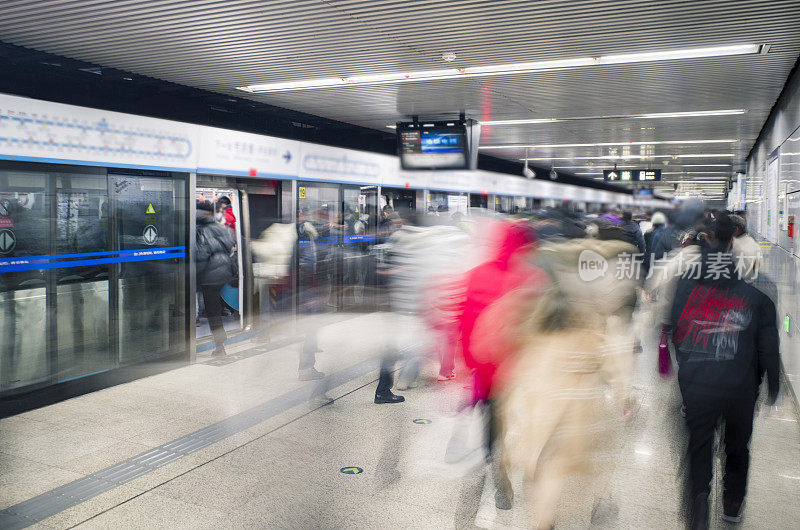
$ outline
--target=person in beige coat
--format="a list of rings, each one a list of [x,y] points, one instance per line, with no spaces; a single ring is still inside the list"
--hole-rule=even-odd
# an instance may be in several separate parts
[[[618,277],[619,266],[634,249],[631,245],[618,241],[600,241],[588,239],[544,245],[540,249],[538,265],[549,272],[552,284],[538,299],[534,309],[518,328],[521,338],[519,352],[514,361],[504,366],[498,398],[502,428],[502,476],[515,468],[524,471],[538,528],[549,528],[553,525],[556,507],[567,478],[576,473],[592,475],[595,465],[594,458],[612,430],[604,418],[606,386],[612,386],[614,400],[623,416],[629,416],[632,409],[630,394],[633,342],[629,324],[625,319],[635,295],[636,278]],[[580,268],[587,259],[595,260],[595,266]],[[581,274],[581,270],[604,271],[599,275]],[[508,488],[510,483],[501,480],[501,485]]]

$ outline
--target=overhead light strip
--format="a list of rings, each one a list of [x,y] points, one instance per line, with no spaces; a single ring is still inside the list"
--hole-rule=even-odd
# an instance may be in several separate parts
[[[521,148],[532,149],[563,148],[590,147],[634,146],[655,145],[682,145],[726,143],[734,143],[738,141],[734,139],[707,139],[705,140],[685,140],[651,141],[621,142],[589,143],[565,144],[547,144],[525,145],[516,144],[508,145],[499,145],[479,146],[479,149],[517,149]]]
[[[538,161],[561,160],[614,160],[643,159],[666,158],[705,158],[728,157],[733,157],[736,155],[730,153],[726,154],[686,154],[664,155],[617,155],[595,156],[561,157],[531,157],[518,159],[521,161]]]
[[[409,82],[431,81],[462,78],[517,74],[538,71],[580,67],[701,58],[753,54],[760,53],[762,46],[755,44],[742,44],[738,45],[684,49],[667,51],[612,55],[558,60],[528,62],[485,66],[376,74],[326,78],[259,84],[237,87],[238,90],[254,93],[263,93],[293,91],[350,86],[393,84]]]
[[[517,119],[499,120],[492,120],[480,121],[481,125],[488,126],[516,125],[554,123],[561,122],[591,120],[614,119],[658,119],[675,118],[698,117],[733,115],[739,115],[747,113],[747,109],[725,109],[721,110],[710,110],[681,112],[617,115],[580,116],[572,117],[550,118]],[[385,127],[392,129],[396,128],[395,124],[390,124]]]
[[[481,121],[481,124],[486,126],[509,125],[534,124],[557,122],[611,119],[659,119],[676,118],[699,117],[734,115],[740,115],[746,113],[747,109],[722,109],[720,110],[709,110],[678,112],[652,113],[641,114],[615,115],[580,116],[572,117],[520,119]]]

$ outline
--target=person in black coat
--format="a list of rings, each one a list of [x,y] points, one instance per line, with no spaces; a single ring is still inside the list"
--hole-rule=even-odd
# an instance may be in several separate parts
[[[197,201],[195,262],[196,266],[197,284],[202,291],[205,308],[215,345],[214,356],[225,356],[224,342],[227,336],[222,323],[222,305],[220,294],[221,288],[234,277],[234,264],[232,254],[235,244],[229,230],[215,221],[213,205],[207,201]]]
[[[689,474],[692,504],[692,529],[708,529],[710,484],[712,477],[715,429],[720,418],[724,421],[723,433],[726,458],[724,465],[723,519],[730,522],[739,522],[746,490],[749,462],[749,445],[756,402],[762,378],[766,375],[768,390],[767,402],[771,405],[775,403],[779,387],[779,343],[775,306],[771,299],[737,275],[730,250],[735,225],[725,212],[714,212],[709,229],[704,235],[700,266],[686,271],[679,281],[671,311],[672,333],[679,365],[678,382],[686,409],[686,421],[690,434],[688,450],[690,463]]]

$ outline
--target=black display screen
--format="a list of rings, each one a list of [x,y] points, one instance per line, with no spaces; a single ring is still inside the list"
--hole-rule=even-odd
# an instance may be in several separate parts
[[[453,122],[407,123],[399,123],[397,127],[398,149],[402,167],[406,169],[468,169],[470,165],[470,149],[466,123],[462,121]]]

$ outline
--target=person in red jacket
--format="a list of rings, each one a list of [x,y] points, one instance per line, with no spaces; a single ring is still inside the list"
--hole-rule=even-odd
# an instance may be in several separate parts
[[[528,223],[513,221],[500,221],[494,226],[492,255],[489,260],[467,272],[465,280],[465,297],[458,321],[457,327],[465,363],[473,374],[472,405],[483,402],[488,404],[489,427],[486,440],[487,457],[491,455],[492,446],[496,433],[494,427],[492,407],[490,401],[495,381],[495,375],[507,352],[494,348],[494,352],[482,352],[475,349],[478,338],[482,344],[492,343],[491,337],[475,337],[474,333],[479,317],[492,304],[511,291],[524,287],[547,283],[547,274],[527,260],[528,254],[535,249],[537,238],[534,230]],[[488,330],[481,333],[492,333]]]
[[[236,227],[236,218],[234,214],[230,199],[226,196],[221,196],[218,200],[217,204],[220,211],[222,211],[224,224],[229,228],[235,233]]]

